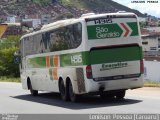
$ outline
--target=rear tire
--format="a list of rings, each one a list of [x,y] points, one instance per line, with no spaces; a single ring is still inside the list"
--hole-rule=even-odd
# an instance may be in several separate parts
[[[64,84],[64,81],[62,80],[60,80],[59,85],[59,90],[61,97],[62,100],[67,101],[68,99],[67,90]]]
[[[116,97],[116,99],[123,99],[125,96],[126,90],[121,91],[117,92]]]
[[[38,95],[38,91],[33,89],[30,81],[29,83],[29,87],[31,95],[36,96]]]
[[[69,90],[69,97],[72,102],[77,102],[78,100],[78,95],[75,94],[73,90],[73,87],[71,82],[70,80],[68,84]]]

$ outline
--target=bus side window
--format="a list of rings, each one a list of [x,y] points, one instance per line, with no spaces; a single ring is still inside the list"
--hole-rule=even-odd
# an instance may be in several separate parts
[[[74,41],[74,46],[77,47],[81,44],[82,38],[82,26],[79,22],[78,24],[73,25],[73,29]]]
[[[52,33],[50,35],[50,42],[49,47],[51,52],[56,51],[58,51],[68,49],[68,46],[64,39],[64,29],[66,28],[62,28],[52,31]]]
[[[50,47],[49,49],[50,44],[51,38],[50,38],[52,31],[48,31],[48,32],[41,33],[38,40],[39,42],[40,48],[39,52],[42,53],[50,52]]]
[[[60,28],[55,30],[52,30],[52,32],[50,32],[50,41],[49,46],[50,52],[65,50],[77,48],[81,43],[82,39],[82,27],[81,23],[77,23],[75,24],[74,24],[63,27]]]

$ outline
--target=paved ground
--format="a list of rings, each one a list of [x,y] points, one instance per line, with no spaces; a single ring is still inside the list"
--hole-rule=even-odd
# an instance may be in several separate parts
[[[31,96],[28,91],[22,89],[20,83],[4,83],[0,82],[0,113],[16,113],[14,114],[23,113],[49,113],[59,113],[57,114],[68,113],[160,113],[160,88],[144,88],[133,90],[128,90],[125,99],[123,100],[118,101],[113,99],[114,100],[103,100],[96,96],[92,97],[93,96],[88,96],[81,98],[82,100],[78,103],[65,102],[61,100],[59,94],[51,93],[40,93],[40,95],[36,97]]]

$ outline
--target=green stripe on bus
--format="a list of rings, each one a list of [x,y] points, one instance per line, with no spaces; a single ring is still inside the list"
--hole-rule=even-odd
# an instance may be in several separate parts
[[[82,53],[80,51],[79,53],[75,53],[67,54],[60,55],[60,65],[61,67],[70,66],[78,66],[83,65]]]
[[[32,58],[28,60],[29,67],[32,68],[42,68],[46,67],[46,57],[35,57],[37,58]]]
[[[138,36],[139,35],[138,30],[138,23],[136,22],[131,22],[126,24],[132,29],[132,32],[130,36]]]
[[[50,66],[53,67],[54,67],[53,60],[53,56],[50,56]]]
[[[49,72],[50,80],[53,80],[53,75],[52,74],[53,70],[51,69],[49,69]]]
[[[115,62],[130,61],[139,60],[143,58],[142,51],[142,47],[132,46],[134,47],[118,48],[109,49],[95,50],[90,51],[92,52],[87,51],[75,53],[65,54],[60,55],[60,67],[75,66],[90,65],[94,64],[109,63]],[[32,68],[41,68],[46,67],[45,57],[37,57],[39,58],[34,58],[30,59],[30,63],[29,63]],[[53,63],[52,62],[54,62],[53,59],[53,55],[50,60],[51,62],[51,65],[50,67],[54,67]],[[50,73],[51,75],[51,70]]]
[[[137,47],[128,47],[126,48],[120,48],[108,49],[96,50],[91,52],[90,55],[90,64],[94,64],[109,63],[117,62],[130,61],[138,60],[142,59],[141,48]]]

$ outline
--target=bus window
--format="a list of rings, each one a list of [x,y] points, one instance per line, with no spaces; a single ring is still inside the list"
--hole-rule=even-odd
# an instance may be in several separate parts
[[[50,45],[49,47],[51,52],[56,51],[65,50],[77,48],[81,43],[82,39],[82,27],[81,23],[77,23],[79,24],[75,24],[71,25],[61,28],[58,29],[53,31],[52,32],[50,35]]]

